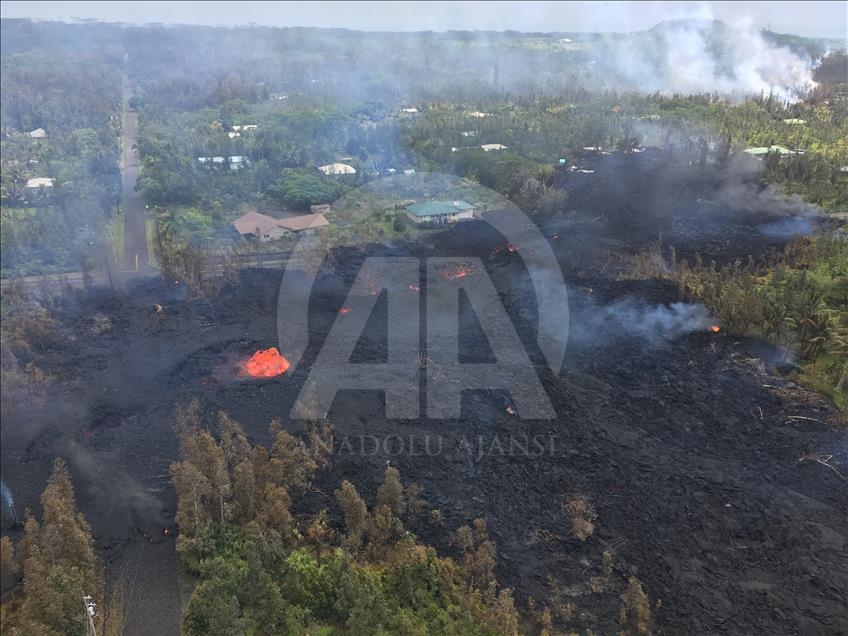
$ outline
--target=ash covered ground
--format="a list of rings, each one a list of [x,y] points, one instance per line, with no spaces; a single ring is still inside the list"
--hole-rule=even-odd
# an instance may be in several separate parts
[[[461,419],[402,422],[386,419],[380,392],[339,391],[329,416],[338,446],[329,470],[296,511],[305,514],[334,503],[319,493],[331,493],[344,478],[354,482],[366,498],[373,497],[387,460],[423,487],[425,505],[444,512],[444,528],[422,520],[412,531],[450,555],[449,532],[476,517],[484,517],[498,548],[498,578],[522,600],[547,597],[549,576],[557,579],[563,594],[577,606],[572,626],[614,632],[625,575],[638,575],[651,599],[663,602],[654,612],[657,633],[844,634],[848,626],[845,592],[848,587],[848,435],[832,403],[778,373],[778,353],[760,341],[709,331],[702,315],[673,309],[678,290],[663,281],[620,281],[613,253],[646,248],[660,238],[683,253],[723,262],[780,249],[793,232],[819,223],[800,207],[786,209],[758,187],[741,182],[731,187],[710,171],[678,166],[657,152],[596,158],[591,172],[563,176],[571,193],[568,210],[539,222],[561,264],[568,285],[571,333],[561,373],[550,372],[532,343],[537,306],[520,255],[501,249],[504,239],[481,223],[464,223],[447,230],[427,244],[343,248],[332,253],[318,279],[310,307],[311,346],[295,372],[269,381],[238,378],[237,364],[256,350],[277,345],[276,317],[280,272],[251,270],[211,301],[185,301],[182,290],[149,280],[120,295],[100,291],[68,297],[62,318],[64,344],[37,354],[39,365],[56,379],[46,409],[4,418],[2,429],[3,480],[14,494],[16,510],[35,509],[55,455],[65,457],[72,468],[80,507],[92,524],[99,554],[127,587],[128,634],[177,634],[184,593],[172,536],[163,536],[163,528],[172,526],[175,504],[167,469],[178,454],[170,417],[176,404],[197,397],[208,412],[225,410],[241,423],[254,443],[268,440],[268,422],[279,417],[290,431],[298,426],[287,418],[318,349],[344,302],[346,291],[366,255],[475,256],[482,258],[557,410],[555,420],[525,421],[509,413],[505,394],[481,391],[465,394]],[[577,493],[590,498],[598,514],[595,534],[584,543],[571,539],[561,502]],[[356,353],[357,361],[380,361],[385,355],[386,303],[379,301]],[[462,308],[463,346],[471,359],[485,360],[488,344],[467,307]],[[615,575],[606,593],[590,593],[586,581],[601,574],[604,549],[613,553]],[[405,452],[397,453],[399,441],[375,450],[372,439],[401,436]],[[519,445],[525,437],[544,441],[525,454]],[[840,473],[802,456],[827,456]],[[166,307],[162,322],[150,314],[154,302]],[[108,317],[111,329],[91,329],[101,316]]]

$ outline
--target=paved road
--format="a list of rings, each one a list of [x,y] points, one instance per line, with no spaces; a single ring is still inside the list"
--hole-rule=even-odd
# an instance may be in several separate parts
[[[124,268],[130,270],[140,268],[148,263],[148,250],[145,223],[145,208],[139,195],[135,190],[139,173],[139,161],[138,154],[134,147],[137,138],[138,114],[129,108],[129,100],[132,96],[132,90],[127,78],[125,76],[123,86],[122,140],[123,156],[123,187],[122,202],[125,215],[125,259]]]

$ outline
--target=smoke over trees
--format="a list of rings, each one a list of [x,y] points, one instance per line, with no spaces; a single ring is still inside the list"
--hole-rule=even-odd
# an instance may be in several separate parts
[[[99,632],[108,636],[120,634],[122,629],[122,612],[119,590],[107,600],[102,572],[97,565],[90,527],[84,516],[78,511],[69,472],[63,460],[56,459],[53,471],[41,498],[42,514],[41,522],[29,514],[25,524],[25,536],[14,550],[7,536],[2,539],[2,559],[4,579],[19,571],[23,573],[23,593],[20,601],[4,607],[3,620],[4,633],[15,634],[55,634],[82,635],[88,633],[88,617],[83,607],[83,597],[89,595],[101,601],[94,619]]]

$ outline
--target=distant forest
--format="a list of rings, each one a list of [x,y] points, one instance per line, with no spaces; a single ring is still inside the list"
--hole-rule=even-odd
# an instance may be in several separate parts
[[[792,156],[767,155],[761,179],[834,211],[848,211],[844,166],[848,166],[848,108],[844,53],[822,57],[834,43],[768,33],[759,36],[771,51],[800,56],[818,65],[819,86],[797,101],[773,92],[728,97],[717,93],[670,94],[666,91],[636,92],[636,77],[620,63],[629,52],[642,54],[663,72],[660,47],[678,25],[667,23],[645,32],[626,35],[491,33],[379,33],[301,28],[158,26],[135,27],[113,24],[73,24],[4,20],[2,24],[2,263],[3,276],[99,269],[121,243],[119,145],[122,76],[134,90],[131,106],[139,111],[140,194],[156,215],[165,210],[179,240],[231,246],[230,221],[247,209],[307,211],[311,204],[328,203],[372,179],[405,170],[443,172],[468,178],[507,196],[530,212],[550,213],[566,206],[567,193],[554,183],[555,166],[571,165],[586,146],[627,152],[643,144],[670,147],[686,161],[702,165],[726,162],[748,146],[788,148]],[[710,51],[717,52],[734,36],[720,22],[696,26]],[[354,166],[357,174],[329,178],[315,167],[341,161]],[[53,187],[27,188],[29,179],[53,178]],[[241,169],[232,171],[229,161],[211,162],[213,157],[239,157]],[[42,128],[46,137],[33,139],[24,133]],[[506,146],[497,152],[484,152],[483,144]]]

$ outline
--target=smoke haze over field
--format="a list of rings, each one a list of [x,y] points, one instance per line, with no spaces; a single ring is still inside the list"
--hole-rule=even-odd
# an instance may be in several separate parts
[[[798,51],[787,48],[779,38],[761,31],[768,23],[758,3],[733,3],[732,10],[723,3],[492,3],[484,5],[460,3],[466,11],[436,3],[378,3],[350,3],[354,9],[332,3],[259,3],[242,3],[237,16],[221,3],[74,3],[69,7],[63,3],[3,2],[3,18],[30,17],[45,19],[71,19],[75,16],[126,23],[200,24],[233,27],[240,25],[273,26],[350,27],[367,31],[431,31],[418,37],[398,32],[389,45],[381,38],[373,41],[362,34],[284,32],[281,39],[290,44],[303,39],[307,48],[327,39],[327,54],[347,55],[349,69],[362,75],[362,84],[382,59],[403,53],[403,65],[452,69],[451,76],[473,67],[475,81],[486,81],[494,59],[500,65],[494,81],[498,88],[520,92],[533,89],[533,81],[544,86],[550,77],[596,86],[602,83],[611,88],[667,93],[715,93],[740,97],[768,92],[793,102],[813,86],[812,70],[817,61]],[[769,3],[769,19],[791,9],[800,20],[819,20],[818,34],[841,23],[843,35],[846,27],[845,4],[835,3]],[[473,36],[462,36],[469,46],[447,60],[432,44],[421,43],[420,37],[439,43],[432,31],[477,30]],[[526,36],[515,46],[493,30],[536,31],[539,38]],[[261,40],[274,47],[281,33],[257,30],[253,51]],[[574,42],[561,34],[604,33],[600,38],[572,35]],[[358,50],[354,52],[340,42],[355,42]],[[785,25],[786,31],[799,32],[794,23]],[[574,76],[577,67],[585,68],[584,76]],[[815,47],[820,53],[832,44],[821,44]],[[422,48],[430,46],[426,55],[421,56]]]

